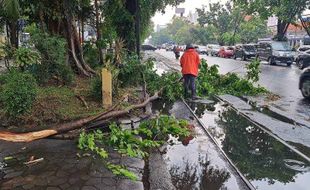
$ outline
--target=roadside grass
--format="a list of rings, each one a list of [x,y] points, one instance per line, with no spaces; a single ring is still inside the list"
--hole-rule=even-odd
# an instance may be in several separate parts
[[[46,86],[40,86],[38,89],[38,95],[30,111],[16,118],[9,118],[0,102],[0,127],[10,127],[11,130],[20,132],[29,130],[33,130],[33,128],[40,129],[46,129],[51,126],[87,117],[96,115],[105,111],[100,100],[96,99],[93,95],[92,88],[90,84],[91,79],[87,78],[77,77],[74,84],[71,86],[56,86],[55,84]],[[123,109],[133,104],[141,103],[142,99],[138,95],[142,93],[135,88],[128,88],[119,89],[118,94],[113,96],[113,105],[117,104],[116,109]],[[88,108],[85,105],[79,98],[82,97],[87,104]],[[133,114],[139,115],[141,111],[134,111]]]
[[[104,110],[101,103],[95,100],[90,96],[90,92],[89,79],[85,78],[77,78],[75,83],[72,87],[64,86],[45,86],[39,87],[38,91],[38,95],[32,107],[31,111],[17,118],[13,119],[8,117],[5,113],[2,106],[0,108],[0,120],[2,120],[5,125],[25,126],[27,129],[27,126],[31,128],[35,126],[40,126],[40,128],[47,128],[48,126],[85,117],[95,115]],[[88,109],[84,104],[77,96],[82,97],[87,103]]]

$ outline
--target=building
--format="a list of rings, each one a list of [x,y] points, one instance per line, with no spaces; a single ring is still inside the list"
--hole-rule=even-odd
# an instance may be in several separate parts
[[[192,23],[195,24],[199,23],[198,22],[198,13],[196,12],[192,13],[191,10],[186,18],[186,20],[187,20]]]
[[[303,27],[301,23],[302,22],[297,22],[297,23],[289,25],[287,30],[286,37],[287,37],[289,42],[292,47],[299,46],[304,44],[305,40],[308,36],[307,33]],[[276,35],[277,33],[277,28],[278,18],[274,16],[273,17],[269,17],[267,22],[267,26],[270,30],[272,32],[272,36]],[[310,19],[310,18],[308,19],[309,21]]]

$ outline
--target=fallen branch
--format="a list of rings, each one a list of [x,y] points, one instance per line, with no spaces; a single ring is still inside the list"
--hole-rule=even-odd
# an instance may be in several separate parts
[[[27,165],[35,163],[40,162],[44,160],[44,158],[41,158],[33,160],[26,162],[23,163],[26,165]]]
[[[57,126],[51,127],[51,129],[25,133],[19,133],[3,132],[5,131],[0,132],[0,140],[3,140],[13,142],[29,142],[40,139],[48,137],[54,135],[70,131],[76,129],[81,128],[85,125],[90,123],[94,121],[102,120],[106,120],[112,118],[121,116],[128,113],[133,110],[145,107],[147,104],[159,98],[159,92],[154,93],[154,95],[143,102],[139,104],[130,106],[123,110],[107,112],[102,113],[96,116],[93,116],[82,119],[67,123]]]
[[[83,97],[79,95],[75,95],[83,104],[88,110],[89,108],[89,107],[87,103]]]

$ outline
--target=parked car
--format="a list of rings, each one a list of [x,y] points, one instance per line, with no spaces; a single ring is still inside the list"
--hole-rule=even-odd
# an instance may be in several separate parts
[[[207,48],[206,46],[196,46],[199,48],[196,49],[199,54],[201,54],[208,55]]]
[[[141,44],[141,50],[146,51],[153,51],[157,50],[157,48],[151,45],[147,44],[143,44],[142,46]]]
[[[218,56],[219,50],[220,50],[220,46],[216,44],[210,44],[208,45],[207,46],[207,54],[213,56]]]
[[[310,50],[310,46],[306,45],[307,46],[301,46],[297,49],[295,53],[295,57],[293,58],[295,58],[295,62],[299,61],[298,60],[298,58],[301,54],[302,56],[306,51]]]
[[[165,49],[167,50],[165,51],[173,51],[173,49],[175,45],[173,44],[167,44]]]
[[[218,52],[219,57],[225,58],[229,58],[233,57],[234,53],[234,48],[230,46],[222,46],[219,51],[219,54]]]
[[[254,45],[250,44],[242,44],[240,45],[236,45],[235,48],[234,55],[234,59],[240,58],[245,61],[248,59],[255,58],[256,56],[256,49]]]
[[[286,66],[290,66],[293,62],[294,60],[294,55],[292,49],[289,44],[288,42],[270,41],[262,41],[258,43],[257,52],[257,57],[261,60],[267,60],[270,65],[274,65],[278,63],[284,63],[288,65]]]
[[[299,89],[300,89],[302,94],[305,98],[310,99],[310,68],[306,68],[303,72],[300,77],[299,84]]]
[[[310,66],[310,49],[308,50],[298,54],[298,56],[296,58],[296,65],[301,69],[303,69]]]

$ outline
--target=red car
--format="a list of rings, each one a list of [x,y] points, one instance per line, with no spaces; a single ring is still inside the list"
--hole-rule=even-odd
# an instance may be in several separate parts
[[[225,58],[229,58],[233,57],[234,53],[234,48],[232,47],[222,46],[219,51],[219,57]]]

